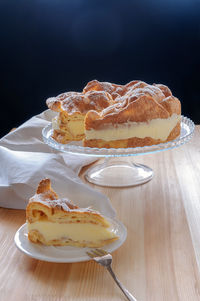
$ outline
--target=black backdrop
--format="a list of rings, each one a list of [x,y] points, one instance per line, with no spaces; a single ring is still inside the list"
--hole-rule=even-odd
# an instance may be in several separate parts
[[[200,0],[194,0],[106,0],[5,0],[0,0],[0,36],[1,46],[0,54],[2,79],[1,92],[1,120],[0,135],[2,136],[13,127],[17,126],[32,116],[46,109],[45,101],[47,97],[53,96],[65,91],[81,91],[84,85],[90,80],[95,79],[123,84],[134,79],[140,79],[150,83],[163,83],[169,86],[174,94],[182,101],[183,114],[193,119],[196,123],[200,123],[200,85],[199,81],[200,65]]]

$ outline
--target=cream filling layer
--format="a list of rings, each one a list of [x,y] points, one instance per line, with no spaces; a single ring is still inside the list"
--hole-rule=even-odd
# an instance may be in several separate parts
[[[76,119],[68,120],[67,123],[61,123],[60,119],[57,117],[56,117],[52,119],[52,128],[55,130],[60,130],[65,132],[69,132],[74,137],[78,135],[84,135],[84,119]]]
[[[39,221],[32,223],[28,223],[28,231],[35,230],[37,230],[45,239],[47,241],[58,239],[71,239],[74,241],[82,241],[97,242],[101,240],[107,240],[116,237],[116,235],[113,228],[112,227],[108,229],[104,227],[97,225],[93,224],[79,223],[80,224],[70,223],[67,224],[63,223],[54,223],[46,221],[42,221],[38,222]]]
[[[106,141],[110,141],[128,139],[134,137],[141,138],[150,137],[154,139],[159,139],[165,141],[173,129],[181,119],[181,115],[174,114],[166,119],[156,118],[158,119],[153,119],[147,122],[127,122],[123,124],[116,124],[114,125],[110,124],[105,126],[99,130],[93,130],[95,129],[85,130],[86,140],[97,139],[101,139]]]

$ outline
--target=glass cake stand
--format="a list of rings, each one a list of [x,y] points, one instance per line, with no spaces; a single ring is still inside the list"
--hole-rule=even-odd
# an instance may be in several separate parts
[[[108,149],[104,148],[96,148],[84,147],[81,141],[74,141],[67,144],[61,144],[55,141],[52,137],[52,132],[53,132],[51,123],[44,128],[42,132],[44,142],[54,149],[67,153],[71,153],[84,156],[87,155],[99,158],[105,158],[103,164],[98,164],[93,167],[90,167],[85,174],[85,178],[90,182],[100,186],[121,187],[125,187],[137,185],[145,183],[152,179],[153,175],[153,170],[148,166],[131,162],[127,162],[122,160],[114,160],[111,158],[121,158],[129,156],[134,156],[154,153],[175,148],[184,144],[190,140],[193,134],[195,126],[192,120],[183,116],[181,118],[181,133],[178,138],[170,142],[149,146],[130,148],[117,148],[119,149],[112,148]]]

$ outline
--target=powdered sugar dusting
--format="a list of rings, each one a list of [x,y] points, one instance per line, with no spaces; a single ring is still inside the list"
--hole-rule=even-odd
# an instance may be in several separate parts
[[[72,201],[67,198],[56,199],[52,197],[51,191],[47,191],[47,192],[36,194],[28,201],[31,202],[37,202],[45,205],[46,206],[53,208],[63,209],[64,211],[71,212],[91,212],[99,214],[98,213],[98,212],[94,210],[89,207],[84,208],[80,208],[72,203]]]

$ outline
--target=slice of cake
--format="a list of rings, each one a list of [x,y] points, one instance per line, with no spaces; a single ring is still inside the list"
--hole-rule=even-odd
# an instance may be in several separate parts
[[[180,101],[172,95],[170,90],[165,85],[148,85],[142,82],[135,81],[127,84],[127,92],[121,97],[121,101],[105,109],[100,113],[93,111],[88,112],[85,118],[85,133],[84,146],[103,148],[122,148],[153,145],[166,142],[174,139],[180,135],[181,107]]]
[[[50,179],[44,179],[39,184],[36,194],[30,199],[26,209],[26,217],[28,229],[28,237],[31,242],[37,243],[41,243],[45,245],[65,246],[67,245],[81,247],[101,247],[118,239],[112,228],[112,226],[100,213],[89,208],[79,208],[66,198],[60,199],[51,187]]]
[[[52,121],[53,133],[53,137],[57,142],[65,144],[71,141],[78,141],[84,139],[84,120],[86,113],[90,110],[100,111],[114,103],[110,94],[104,91],[90,91],[86,93],[71,92],[65,93],[58,96],[47,99],[46,103],[49,108],[54,111],[59,112],[59,115],[55,117]]]

